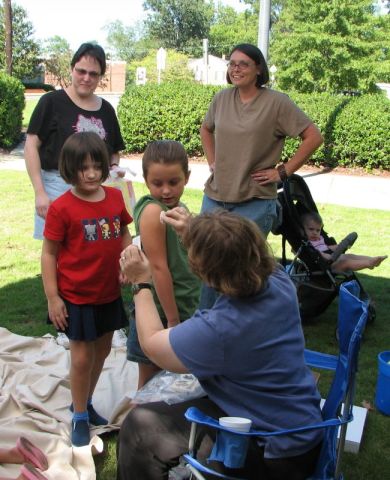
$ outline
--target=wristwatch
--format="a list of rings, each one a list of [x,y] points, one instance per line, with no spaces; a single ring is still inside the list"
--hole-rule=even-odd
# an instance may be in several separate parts
[[[147,289],[151,290],[152,289],[152,285],[150,283],[144,282],[143,283],[133,284],[131,288],[132,290],[133,295],[135,295],[140,292],[139,291],[143,289]]]

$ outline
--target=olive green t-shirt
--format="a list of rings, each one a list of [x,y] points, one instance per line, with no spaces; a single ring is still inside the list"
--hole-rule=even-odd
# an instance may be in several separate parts
[[[193,274],[189,267],[188,262],[187,252],[175,231],[170,225],[166,225],[166,240],[167,262],[172,278],[175,298],[181,322],[191,317],[198,306],[199,303],[201,280]],[[145,195],[137,203],[134,209],[134,219],[137,235],[139,235],[139,225],[141,216],[144,209],[147,205],[153,203],[159,205],[164,212],[170,209],[167,206],[160,202],[150,195]],[[153,295],[161,319],[165,320],[166,318],[155,289],[153,288]],[[184,204],[180,202],[179,206],[186,208]]]
[[[256,97],[247,103],[242,104],[237,87],[221,90],[216,94],[205,117],[204,123],[209,130],[214,132],[215,142],[215,168],[205,185],[205,194],[215,200],[230,202],[244,202],[254,197],[270,199],[276,198],[277,194],[276,184],[261,186],[251,178],[251,173],[257,170],[274,167],[280,160],[286,137],[297,137],[313,122],[290,99],[287,95],[267,88],[260,88]]]

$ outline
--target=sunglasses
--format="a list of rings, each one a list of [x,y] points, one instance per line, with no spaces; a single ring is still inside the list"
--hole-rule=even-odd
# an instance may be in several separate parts
[[[80,76],[86,76],[87,74],[93,79],[98,79],[101,75],[101,73],[94,71],[90,71],[80,68],[75,67],[74,69],[76,73]]]

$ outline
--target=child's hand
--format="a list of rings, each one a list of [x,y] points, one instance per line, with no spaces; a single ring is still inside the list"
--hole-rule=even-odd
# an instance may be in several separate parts
[[[68,324],[67,320],[66,320],[68,316],[67,312],[66,307],[62,299],[58,295],[49,300],[48,301],[48,307],[49,317],[52,322],[57,329],[64,331]]]

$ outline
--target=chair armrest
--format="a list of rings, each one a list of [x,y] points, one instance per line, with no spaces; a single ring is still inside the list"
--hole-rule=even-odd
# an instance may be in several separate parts
[[[206,474],[212,475],[213,477],[222,478],[225,480],[246,480],[236,477],[231,477],[224,474],[219,473],[214,470],[208,468],[197,460],[195,457],[190,454],[184,454],[183,457],[187,463],[191,466],[195,467],[195,471],[199,471]],[[193,470],[187,466],[188,470],[192,472],[193,472]],[[197,477],[194,478],[204,478],[206,477],[201,477]]]
[[[307,349],[305,349],[304,352],[305,364],[311,367],[324,369],[329,370],[335,370],[337,365],[338,357],[334,355],[328,354],[323,353]]]
[[[343,419],[339,417],[326,420],[317,423],[289,429],[282,429],[274,431],[263,431],[252,429],[248,432],[240,432],[221,426],[218,420],[208,416],[195,407],[191,407],[185,412],[185,416],[188,421],[203,425],[220,430],[232,432],[238,435],[265,437],[287,435],[293,433],[307,431],[335,426],[339,426],[352,421],[353,419],[352,411],[347,418]]]

